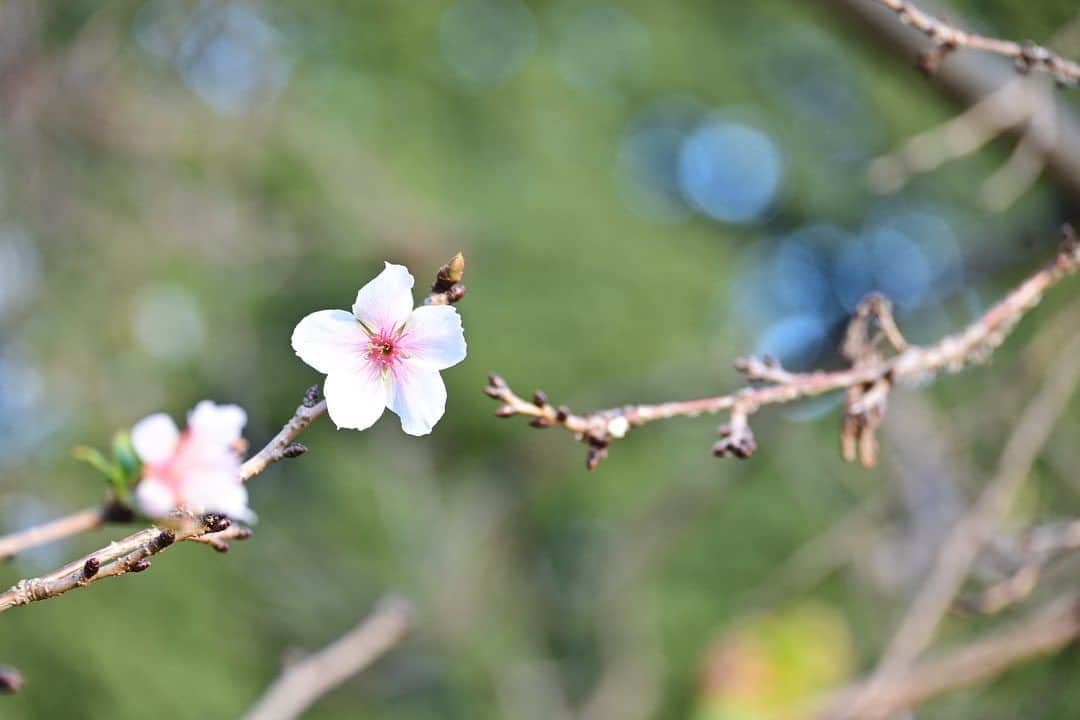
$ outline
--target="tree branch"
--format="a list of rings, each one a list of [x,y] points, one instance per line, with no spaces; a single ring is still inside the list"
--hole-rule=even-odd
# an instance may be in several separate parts
[[[103,508],[95,506],[76,512],[64,517],[5,536],[0,538],[0,561],[9,560],[28,549],[79,534],[92,531],[102,527],[105,521]]]
[[[1021,71],[1041,70],[1051,74],[1058,81],[1064,84],[1074,85],[1080,82],[1080,64],[1060,56],[1045,47],[1029,42],[1021,43],[991,37],[965,31],[920,9],[907,0],[875,0],[880,4],[895,12],[901,21],[920,31],[933,41],[934,47],[924,53],[920,60],[920,67],[927,72],[933,72],[948,53],[961,48],[996,54],[1013,60]]]
[[[1024,410],[1002,453],[995,476],[982,492],[970,510],[960,519],[943,544],[934,567],[895,634],[871,678],[862,689],[862,694],[853,696],[851,707],[835,716],[839,718],[881,718],[879,697],[893,677],[901,675],[929,644],[938,626],[959,592],[980,549],[995,525],[1004,515],[1016,496],[1057,421],[1065,410],[1080,379],[1080,336],[1076,336],[1058,355],[1043,385]]]
[[[765,405],[785,403],[838,390],[849,390],[844,423],[844,453],[847,460],[858,456],[866,466],[874,464],[874,430],[884,414],[887,396],[895,382],[927,380],[942,371],[955,372],[974,362],[985,361],[1018,321],[1041,300],[1043,293],[1080,267],[1080,243],[1072,229],[1065,225],[1059,250],[1053,261],[1041,268],[964,330],[925,347],[907,346],[893,322],[889,302],[877,294],[864,299],[849,327],[844,353],[854,366],[840,371],[787,372],[771,359],[742,358],[735,365],[754,384],[726,395],[658,404],[631,405],[577,415],[565,406],[553,406],[542,391],[537,391],[529,401],[516,394],[500,376],[492,374],[484,393],[502,403],[496,411],[498,417],[528,416],[534,428],[563,427],[588,446],[586,466],[593,470],[607,454],[612,441],[623,438],[631,429],[661,420],[730,411],[730,423],[720,427],[721,440],[714,446],[714,454],[747,458],[756,450],[756,442],[748,424],[749,416]],[[887,358],[878,348],[886,340],[897,352]]]
[[[946,693],[993,678],[1019,664],[1057,651],[1080,640],[1080,595],[1060,599],[1030,617],[1003,630],[995,631],[965,646],[928,660],[893,678],[877,690],[871,713],[859,717],[886,717]],[[859,685],[839,691],[823,701],[821,717],[835,717],[839,708],[850,707],[855,698],[865,692],[865,686]]]
[[[400,641],[412,626],[414,612],[411,603],[401,598],[387,598],[380,602],[373,614],[327,647],[288,666],[247,714],[245,720],[286,720],[297,717],[321,697],[370,665]]]
[[[44,576],[22,580],[0,595],[0,612],[19,606],[57,597],[71,590],[89,585],[105,578],[118,576],[133,572],[142,572],[150,567],[149,558],[163,552],[177,542],[224,530],[232,524],[228,519],[213,514],[198,518],[180,514],[177,529],[154,526],[135,533],[102,549],[71,562]]]
[[[1019,543],[1017,556],[1009,559],[1012,565],[1007,576],[974,596],[962,598],[959,604],[963,610],[983,614],[993,614],[1025,599],[1035,590],[1043,576],[1054,563],[1070,553],[1080,549],[1080,519],[1062,523],[1054,523],[1033,528],[1027,532]]]

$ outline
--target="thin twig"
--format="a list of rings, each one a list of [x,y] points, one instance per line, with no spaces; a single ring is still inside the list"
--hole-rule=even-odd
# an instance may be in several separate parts
[[[923,662],[894,678],[877,690],[873,714],[859,717],[885,717],[917,705],[940,695],[993,678],[1019,664],[1057,651],[1080,640],[1080,597],[1074,595],[1059,599],[1032,616],[1003,630],[997,630],[962,647]],[[834,717],[838,708],[850,707],[853,699],[865,693],[865,686],[858,685],[837,692],[824,700],[819,707],[825,708],[822,717]]]
[[[930,172],[949,162],[976,152],[1010,128],[1019,127],[1028,121],[1034,113],[1037,100],[1029,79],[1015,78],[988,94],[963,112],[935,127],[910,137],[896,149],[873,159],[867,170],[867,180],[873,190],[880,194],[890,194],[899,190],[915,175]]]
[[[852,706],[835,717],[882,718],[878,692],[889,684],[891,678],[902,674],[928,645],[964,582],[980,548],[996,523],[1005,513],[1017,494],[1058,419],[1065,410],[1080,379],[1080,336],[1076,336],[1058,355],[1042,387],[1023,412],[1001,455],[996,475],[982,492],[970,510],[958,522],[943,544],[932,572],[919,592],[870,679],[863,688],[863,694],[854,697]]]
[[[500,376],[491,374],[485,393],[501,403],[495,414],[500,417],[527,416],[535,428],[563,427],[588,446],[587,467],[593,470],[607,454],[611,442],[624,436],[633,428],[661,420],[730,411],[731,421],[720,428],[721,440],[714,447],[714,454],[748,458],[757,446],[747,418],[762,406],[783,403],[839,390],[851,390],[845,416],[845,456],[858,454],[865,465],[873,463],[873,431],[883,415],[888,392],[897,382],[927,380],[942,371],[957,371],[970,364],[986,360],[1021,318],[1039,302],[1044,292],[1080,267],[1080,243],[1067,225],[1056,258],[1014,289],[967,328],[928,347],[907,346],[896,329],[886,300],[876,295],[864,300],[850,328],[846,347],[853,348],[853,338],[876,327],[878,333],[868,338],[859,353],[847,352],[854,365],[847,370],[798,373],[786,372],[773,359],[741,358],[735,365],[754,384],[729,394],[686,401],[631,405],[577,415],[564,406],[554,406],[540,390],[529,401],[516,394]],[[899,352],[888,357],[878,352],[880,334]],[[849,454],[847,440],[854,441]]]
[[[933,72],[948,53],[960,48],[993,53],[1013,60],[1021,71],[1041,70],[1050,74],[1060,83],[1074,85],[1080,82],[1080,64],[1065,58],[1042,46],[1028,42],[1021,43],[1009,40],[1004,40],[962,30],[920,9],[907,0],[875,0],[880,4],[894,11],[902,21],[923,33],[934,42],[934,46],[920,58],[920,68],[928,73]]]
[[[1034,528],[1027,532],[1019,544],[1019,556],[1013,560],[1013,567],[1007,576],[974,596],[961,599],[960,605],[965,611],[983,614],[994,614],[1027,598],[1035,589],[1054,563],[1070,553],[1080,549],[1080,519],[1065,523],[1055,523]]]
[[[154,526],[135,533],[102,549],[71,562],[44,576],[22,580],[0,595],[0,612],[19,606],[57,597],[71,590],[88,585],[108,577],[114,577],[133,572],[142,572],[150,567],[149,558],[162,553],[177,542],[226,529],[231,524],[228,519],[214,515],[199,518],[181,516],[177,529]]]
[[[319,387],[313,386],[306,392],[304,401],[273,439],[262,449],[243,463],[240,473],[241,480],[245,482],[262,473],[270,465],[283,459],[297,457],[307,452],[307,448],[294,442],[299,435],[326,411],[326,402],[317,400]]]
[[[0,561],[9,560],[28,549],[100,528],[104,523],[103,511],[101,507],[95,506],[76,512],[64,517],[5,536],[0,538]]]
[[[231,526],[223,530],[189,538],[191,541],[205,544],[222,553],[229,552],[231,548],[229,540],[248,540],[252,535],[252,529],[236,524],[232,524]]]
[[[411,603],[401,598],[387,598],[380,602],[373,614],[328,646],[288,666],[253,707],[245,716],[246,720],[286,720],[297,717],[321,697],[370,665],[398,643],[411,628],[414,613]]]

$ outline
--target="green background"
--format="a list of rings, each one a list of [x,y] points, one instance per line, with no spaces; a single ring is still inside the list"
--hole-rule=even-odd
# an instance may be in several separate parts
[[[1008,138],[917,179],[896,196],[878,198],[863,180],[869,160],[962,109],[833,4],[776,0],[599,4],[627,24],[630,42],[603,32],[567,40],[586,4],[529,2],[522,36],[468,35],[476,48],[508,43],[519,62],[499,82],[471,83],[446,58],[446,2],[272,2],[238,5],[265,23],[252,73],[270,75],[242,111],[215,109],[189,80],[200,53],[193,17],[220,18],[226,3],[22,2],[0,9],[0,220],[30,258],[3,279],[22,293],[0,316],[0,425],[8,446],[0,458],[0,527],[7,531],[98,502],[101,479],[68,455],[73,444],[107,445],[113,432],[159,409],[179,418],[201,398],[244,405],[253,447],[269,439],[318,377],[289,348],[290,330],[308,311],[346,306],[386,260],[408,264],[422,286],[454,251],[467,254],[466,362],[445,372],[448,412],[429,438],[405,437],[390,413],[368,432],[337,431],[324,418],[303,436],[309,455],[273,467],[250,485],[256,534],[224,556],[187,544],[154,560],[152,569],[0,616],[0,661],[20,667],[28,685],[0,705],[2,718],[237,718],[273,679],[290,650],[319,648],[359,621],[385,593],[403,593],[419,606],[416,631],[377,666],[319,701],[311,718],[752,718],[784,693],[813,692],[871,666],[896,626],[943,528],[991,473],[1013,420],[1076,322],[1073,281],[1039,305],[988,366],[942,379],[924,392],[897,391],[883,435],[883,462],[874,471],[843,463],[838,454],[838,407],[800,423],[784,408],[766,408],[752,420],[761,450],[748,462],[711,458],[712,419],[676,420],[632,432],[592,474],[568,434],[495,418],[481,387],[495,369],[523,394],[541,386],[555,402],[585,409],[725,392],[741,383],[731,360],[755,349],[764,326],[755,297],[737,290],[758,257],[799,227],[826,222],[855,233],[884,208],[934,206],[957,236],[963,281],[938,302],[932,319],[900,316],[911,337],[924,342],[961,325],[1052,254],[1055,230],[1077,201],[1046,177],[1003,213],[979,206],[979,186],[1011,153]],[[647,107],[680,96],[765,131],[783,157],[784,183],[764,216],[749,224],[719,223],[689,210],[673,222],[650,219],[620,192],[620,147]],[[1060,718],[1080,715],[1080,657],[1073,649],[920,709],[921,718]],[[1079,416],[1075,404],[1042,455],[1013,521],[1076,514]],[[967,0],[954,13],[990,33],[1049,41],[1077,9],[1069,0]],[[43,571],[126,533],[116,526],[28,554],[0,569],[6,583]],[[774,679],[758,686],[712,667],[726,651],[741,668],[755,651]],[[566,62],[581,73],[613,56],[615,69],[588,88],[567,81]],[[951,618],[942,637],[953,642],[996,622]],[[759,650],[729,650],[732,631],[753,639]],[[838,356],[825,348],[806,362],[837,367]],[[846,521],[839,543],[814,541]],[[1057,46],[1077,57],[1076,32]],[[1056,93],[1075,112],[1077,90]]]

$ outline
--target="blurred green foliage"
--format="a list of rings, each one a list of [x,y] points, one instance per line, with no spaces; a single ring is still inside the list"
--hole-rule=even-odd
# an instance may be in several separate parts
[[[179,417],[203,397],[245,406],[255,447],[271,436],[318,377],[293,356],[288,340],[295,321],[316,308],[345,307],[385,259],[407,263],[422,284],[458,249],[469,258],[464,316],[470,357],[444,375],[450,392],[446,416],[430,438],[406,438],[389,415],[368,433],[337,432],[324,420],[304,435],[310,454],[276,466],[251,485],[256,535],[227,556],[185,545],[154,561],[152,570],[0,616],[0,660],[22,669],[28,686],[0,706],[4,718],[238,717],[271,681],[290,649],[320,647],[353,625],[386,591],[402,592],[420,605],[418,628],[402,647],[316,705],[312,718],[557,718],[584,706],[596,717],[692,717],[708,701],[700,673],[713,641],[750,614],[799,624],[798,604],[811,598],[828,618],[824,632],[810,620],[789,632],[826,645],[827,682],[871,663],[890,634],[916,578],[882,583],[891,559],[880,547],[905,523],[902,478],[910,458],[886,439],[886,462],[874,472],[842,464],[837,453],[838,410],[806,423],[769,409],[754,419],[761,449],[748,463],[711,459],[712,420],[679,420],[631,433],[593,475],[584,472],[582,449],[562,433],[495,419],[481,389],[487,371],[498,370],[522,393],[536,386],[578,409],[716,393],[738,385],[730,360],[754,348],[755,331],[729,290],[747,250],[811,221],[857,229],[880,201],[865,188],[861,170],[869,159],[958,111],[902,59],[873,43],[823,2],[626,2],[617,6],[648,35],[643,67],[590,92],[560,76],[560,42],[580,5],[530,2],[536,44],[515,74],[485,89],[461,83],[440,53],[440,22],[450,3],[267,2],[255,5],[288,69],[279,89],[236,114],[221,114],[184,81],[181,44],[156,58],[136,32],[163,4],[116,2],[11,2],[5,5],[1,201],[5,221],[24,227],[40,253],[38,285],[29,300],[0,321],[0,343],[38,373],[40,393],[9,430],[35,434],[0,464],[0,505],[5,528],[81,508],[102,498],[101,479],[69,456],[72,445],[106,446],[115,431],[158,409]],[[666,224],[644,219],[620,197],[616,173],[621,137],[652,102],[676,94],[753,119],[784,151],[787,175],[773,212],[759,224],[735,228],[697,217]],[[1003,142],[914,182],[897,203],[932,201],[956,213],[972,293],[951,298],[945,312],[961,321],[1046,257],[1054,229],[1073,202],[1045,181],[1005,214],[990,217],[976,206],[974,189],[1009,153]],[[1074,284],[1050,296],[987,367],[943,379],[924,394],[935,424],[910,428],[916,436],[940,436],[981,481],[1069,321]],[[1075,650],[928,706],[921,718],[1063,718],[1080,714]],[[836,164],[827,120],[806,119],[779,93],[771,63],[792,46],[837,63],[860,116],[850,161]],[[791,554],[874,496],[890,509],[835,565],[840,571],[792,584],[782,565]],[[991,31],[1045,40],[1076,11],[1068,1],[970,1],[956,9]],[[1074,409],[1039,465],[1032,504],[1042,513],[1076,514],[1078,448],[1064,441],[1080,421]],[[44,570],[125,532],[109,529],[24,556],[2,569],[9,581]],[[180,33],[199,2],[168,3]],[[975,626],[958,619],[945,634],[959,640]],[[915,423],[901,412],[885,423]]]

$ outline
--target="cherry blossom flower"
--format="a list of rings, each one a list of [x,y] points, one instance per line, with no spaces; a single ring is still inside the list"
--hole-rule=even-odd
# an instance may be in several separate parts
[[[149,517],[163,518],[178,507],[196,513],[218,513],[232,518],[251,522],[255,517],[248,507],[247,491],[240,478],[242,430],[247,420],[245,410],[235,405],[219,405],[204,399],[188,414],[188,428],[182,434],[173,419],[164,413],[153,414],[137,422],[131,432],[132,445],[143,464],[142,476],[134,491],[135,502],[140,511]]]
[[[404,266],[386,263],[383,271],[359,290],[351,313],[341,310],[321,310],[303,318],[292,333],[292,345],[297,355],[307,364],[327,376],[324,387],[328,413],[337,427],[362,430],[372,426],[387,407],[398,415],[405,433],[418,436],[429,433],[445,412],[446,390],[439,372],[462,361],[466,355],[466,344],[459,315],[453,307],[446,305],[426,305],[413,309],[412,288],[415,280]]]

